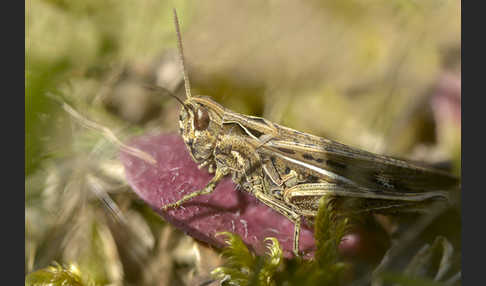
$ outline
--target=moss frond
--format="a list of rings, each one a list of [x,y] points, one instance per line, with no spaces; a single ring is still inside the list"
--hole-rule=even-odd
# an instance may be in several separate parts
[[[267,246],[268,251],[267,254],[266,259],[266,263],[263,269],[266,271],[273,273],[278,267],[282,262],[283,258],[283,253],[279,243],[277,239],[273,237],[268,237],[264,239],[271,242]]]
[[[317,251],[316,249],[315,260],[322,266],[335,264],[338,260],[338,247],[343,237],[349,229],[348,221],[347,219],[339,218],[335,215],[335,211],[332,202],[332,198],[326,197],[322,197],[320,203],[318,213],[315,222],[315,230],[314,234],[316,241]]]
[[[225,235],[227,238],[226,242],[229,246],[223,249],[222,254],[227,260],[224,266],[214,269],[211,273],[213,277],[221,281],[222,285],[275,285],[274,278],[275,274],[283,263],[283,252],[277,239],[272,237],[264,239],[270,242],[267,246],[268,251],[264,257],[257,257],[251,253],[238,235],[225,232],[217,235]]]
[[[250,270],[255,264],[256,260],[254,255],[249,251],[247,247],[239,236],[228,232],[222,232],[217,234],[217,236],[225,235],[226,239],[225,242],[228,246],[223,249],[222,256],[226,258],[226,262],[224,266],[215,269],[210,273],[214,278],[220,280],[223,285],[248,285],[248,281],[250,280]]]
[[[228,246],[222,250],[222,254],[227,260],[227,265],[233,268],[248,269],[252,267],[256,261],[254,255],[250,251],[242,240],[239,236],[228,232],[222,232],[217,234],[218,236],[222,235],[226,236],[225,242]]]
[[[348,269],[348,264],[339,261],[338,245],[349,228],[347,219],[339,218],[335,215],[331,198],[323,198],[320,203],[320,207],[315,223],[315,236],[317,244],[317,249],[314,259],[306,261],[300,258],[295,258],[291,260],[284,260],[282,250],[276,238],[266,238],[265,242],[270,242],[267,246],[268,251],[265,256],[260,257],[252,255],[239,237],[229,233],[221,233],[228,237],[227,246],[223,251],[223,256],[227,258],[226,264],[222,267],[215,269],[212,273],[215,278],[221,281],[222,285],[318,285],[343,285],[343,272]]]
[[[264,258],[264,262],[259,274],[259,279],[260,285],[274,285],[274,274],[279,270],[279,266],[283,265],[283,253],[281,248],[277,239],[273,237],[269,237],[264,240],[271,242],[267,246],[268,250]]]
[[[65,266],[61,265],[57,263],[53,263],[55,264],[31,273],[26,276],[25,285],[32,286],[49,286],[47,285],[58,286],[67,285],[78,286],[93,285],[89,283],[88,284],[84,283],[81,278],[81,273],[76,265],[72,264]]]

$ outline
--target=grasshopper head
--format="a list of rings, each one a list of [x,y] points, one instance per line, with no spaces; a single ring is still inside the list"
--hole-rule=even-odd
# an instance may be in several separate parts
[[[180,114],[179,120],[180,132],[186,145],[195,161],[200,164],[203,163],[210,163],[213,159],[213,151],[216,145],[217,137],[221,130],[221,116],[213,109],[212,109],[203,102],[208,101],[213,102],[209,99],[197,98],[194,97],[186,100]]]

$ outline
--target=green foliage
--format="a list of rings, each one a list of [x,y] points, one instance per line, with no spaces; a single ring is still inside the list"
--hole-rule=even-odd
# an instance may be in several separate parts
[[[350,264],[342,262],[338,249],[340,243],[345,234],[349,232],[350,226],[348,219],[337,216],[333,205],[332,198],[322,197],[319,209],[315,222],[316,251],[313,260],[304,260],[300,257],[289,260],[283,259],[281,249],[276,238],[267,238],[271,243],[265,256],[255,256],[237,235],[225,232],[227,247],[223,249],[222,254],[226,260],[224,265],[212,271],[213,277],[221,281],[222,285],[252,286],[257,285],[348,285],[351,281],[352,269]],[[425,244],[413,257],[404,269],[397,271],[382,267],[391,261],[385,257],[380,265],[363,277],[374,285],[389,285],[389,283],[402,286],[423,286],[458,285],[461,275],[453,266],[453,245],[444,237],[438,235],[432,245]]]
[[[307,261],[299,257],[289,260],[284,260],[278,241],[274,238],[266,238],[265,241],[270,241],[266,255],[261,257],[250,252],[239,236],[227,232],[223,233],[228,238],[226,242],[228,246],[222,250],[222,254],[226,259],[225,265],[212,271],[212,275],[224,285],[309,285],[343,285],[342,275],[347,268],[347,264],[340,262],[338,250],[339,243],[348,229],[347,220],[334,218],[331,200],[322,198],[315,224],[315,237],[317,241],[317,249],[314,259]]]
[[[41,152],[43,148],[43,136],[46,136],[46,130],[52,123],[52,116],[45,118],[48,120],[42,120],[43,116],[48,114],[52,115],[54,105],[49,100],[44,93],[53,88],[62,78],[65,71],[71,66],[65,59],[60,59],[55,62],[33,62],[26,52],[26,62],[30,61],[28,72],[26,69],[25,109],[25,170],[26,176],[30,175],[39,165],[46,156]]]
[[[419,277],[414,277],[401,273],[387,272],[382,275],[383,282],[396,284],[402,286],[444,286],[444,284],[442,283],[436,282],[430,279]]]
[[[81,285],[72,266],[46,266],[52,261],[77,261],[82,274],[112,285],[160,285],[172,283],[181,266],[176,261],[170,241],[182,241],[183,234],[168,231],[159,216],[130,197],[109,152],[114,152],[97,133],[70,122],[67,115],[46,94],[61,92],[74,108],[88,118],[116,130],[126,130],[125,122],[114,122],[100,102],[110,79],[126,67],[139,76],[170,48],[174,51],[176,44],[171,9],[176,6],[181,19],[188,66],[194,89],[216,98],[224,105],[248,114],[261,115],[294,128],[339,140],[357,146],[374,147],[381,141],[381,132],[368,132],[369,125],[378,131],[383,128],[371,122],[374,114],[382,119],[384,127],[397,132],[385,138],[391,153],[404,153],[401,142],[421,143],[416,129],[405,139],[402,126],[409,126],[408,119],[400,114],[417,116],[404,105],[411,102],[445,70],[441,66],[442,53],[450,50],[460,71],[460,45],[460,5],[453,1],[426,1],[418,3],[404,0],[366,2],[361,0],[317,2],[322,9],[309,15],[306,2],[265,7],[275,12],[269,18],[260,5],[236,5],[240,1],[230,1],[222,5],[210,2],[164,1],[33,0],[26,2],[25,93],[26,251],[26,273],[43,268],[26,276],[26,285],[66,284]],[[268,238],[269,250],[266,256],[256,257],[241,243],[231,237],[225,256],[231,265],[215,273],[230,285],[302,285],[340,285],[340,275],[346,268],[339,260],[337,247],[347,224],[341,220],[332,220],[331,204],[321,209],[316,224],[317,252],[313,261],[284,260],[276,240]],[[452,129],[438,139],[438,146],[454,154],[456,171],[460,175],[460,130]],[[164,131],[177,128],[166,111],[163,124],[155,123]],[[390,274],[405,286],[403,274]],[[420,282],[423,276],[408,279]],[[306,22],[306,30],[296,29]],[[393,101],[382,100],[393,95]],[[131,75],[122,81],[134,80]],[[196,264],[186,263],[188,269]],[[382,102],[394,102],[385,106]]]
[[[283,261],[283,254],[277,239],[273,238],[268,238],[264,240],[271,243],[267,245],[268,251],[264,257],[256,256],[248,249],[239,236],[226,232],[218,234],[227,236],[226,242],[229,246],[223,249],[222,254],[227,260],[224,266],[216,268],[211,272],[212,276],[221,281],[223,285],[237,285],[241,286],[245,285],[276,285],[273,279],[275,273]]]
[[[376,273],[375,282],[382,283],[393,283],[402,286],[424,286],[447,285],[456,285],[460,278],[460,273],[451,274],[450,272],[454,272],[452,265],[454,249],[452,245],[445,237],[437,236],[432,245],[426,244],[416,253],[402,272],[390,270],[386,270]],[[448,281],[445,279],[447,275],[451,276]]]
[[[348,223],[347,219],[337,218],[333,209],[332,200],[324,196],[320,202],[318,213],[315,222],[315,229],[314,234],[316,241],[316,252],[313,260],[306,261],[299,258],[288,261],[285,271],[280,272],[277,280],[279,285],[285,284],[292,285],[344,285],[343,275],[348,268],[348,264],[341,262],[338,251],[338,247],[341,240],[348,230]]]
[[[128,129],[126,124],[108,112],[101,98],[111,89],[109,79],[116,77],[118,71],[127,65],[147,61],[151,62],[169,48],[175,46],[175,35],[171,19],[173,3],[149,0],[138,3],[127,1],[93,1],[33,0],[26,2],[25,19],[25,212],[25,272],[27,285],[40,285],[68,281],[62,285],[77,285],[70,267],[55,266],[46,267],[53,261],[66,262],[75,261],[81,272],[100,285],[143,284],[159,280],[157,275],[139,275],[151,260],[160,262],[162,257],[167,257],[165,249],[156,249],[163,224],[162,219],[151,210],[133,204],[135,196],[126,185],[120,163],[116,161],[119,150],[98,132],[83,127],[80,121],[71,116],[53,98],[59,96],[60,101],[68,103],[79,113],[90,120],[117,131],[119,138],[128,135],[134,128]],[[184,14],[186,4],[182,1],[174,5]],[[114,239],[122,236],[122,243],[116,243]]]
[[[451,267],[451,259],[453,252],[453,247],[445,237],[438,236],[430,247],[427,243],[417,254],[416,254],[407,267],[404,272],[412,277],[432,277],[436,280],[440,280]]]
[[[348,223],[347,219],[336,219],[334,214],[335,214],[332,203],[332,199],[326,197],[322,197],[320,203],[319,210],[317,216],[314,229],[317,246],[317,249],[315,259],[322,267],[331,267],[331,265],[336,264],[338,260],[338,245],[348,229]]]
[[[75,89],[80,86],[75,80],[92,81],[102,83],[109,77],[116,73],[117,68],[128,63],[142,62],[148,58],[151,60],[172,45],[173,41],[161,41],[158,39],[175,38],[171,18],[171,9],[174,4],[164,1],[145,1],[143,5],[127,1],[91,1],[35,0],[27,2],[25,14],[25,122],[25,172],[27,177],[38,170],[46,159],[52,158],[53,141],[59,140],[59,137],[67,137],[68,132],[56,130],[63,127],[58,121],[65,114],[45,95],[49,92],[55,92],[74,82]],[[85,101],[91,103],[90,98],[99,93],[100,88],[92,93],[85,90],[82,94],[73,95],[69,90],[67,96],[81,102]],[[184,3],[180,2],[177,6],[180,12],[185,12]],[[57,131],[63,134],[58,136]]]
[[[67,266],[63,266],[59,264],[55,263],[54,265],[46,267],[46,268],[33,272],[26,276],[25,285],[30,286],[62,286],[64,285],[77,286],[94,285],[89,283],[84,283],[81,278],[81,274],[78,268],[73,264]]]

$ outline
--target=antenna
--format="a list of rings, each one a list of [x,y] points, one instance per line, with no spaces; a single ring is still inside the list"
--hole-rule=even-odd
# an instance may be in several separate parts
[[[182,41],[181,36],[179,22],[176,11],[175,7],[173,10],[174,16],[174,22],[176,30],[178,41],[179,58],[183,69],[183,74],[185,87],[186,95],[187,99],[192,97],[191,93],[190,84],[185,65],[185,64]]]
[[[160,92],[164,93],[174,98],[187,110],[188,110],[188,108],[180,98],[179,98],[170,91],[164,87],[146,84],[144,84],[143,87],[150,91],[159,93]]]

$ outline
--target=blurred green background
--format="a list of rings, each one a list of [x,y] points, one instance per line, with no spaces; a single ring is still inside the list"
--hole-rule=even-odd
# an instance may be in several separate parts
[[[175,100],[147,93],[142,87],[143,83],[161,85],[183,97],[181,72],[177,57],[176,38],[171,9],[176,8],[181,22],[186,61],[194,93],[208,95],[234,111],[263,117],[290,127],[371,151],[435,163],[448,162],[453,172],[460,175],[460,153],[461,1],[364,0],[328,1],[113,1],[26,0],[25,98],[26,248],[25,274],[40,269],[54,262],[76,264],[83,278],[99,285],[184,285],[204,280],[208,272],[220,262],[216,252],[199,245],[168,226],[131,193],[123,178],[123,170],[116,158],[117,150],[101,133],[83,127],[64,110],[57,99],[70,104],[80,114],[109,128],[122,139],[146,132],[176,132],[179,107]]]

